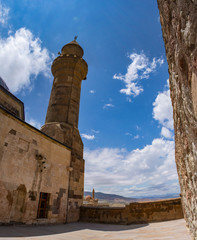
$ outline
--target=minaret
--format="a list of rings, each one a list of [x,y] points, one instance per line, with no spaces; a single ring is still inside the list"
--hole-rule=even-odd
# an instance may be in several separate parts
[[[95,199],[95,191],[93,187],[92,196],[93,202]]]
[[[46,118],[45,124],[41,129],[43,132],[61,142],[71,148],[71,170],[70,174],[68,196],[68,205],[67,222],[79,221],[79,209],[83,200],[84,176],[83,143],[79,134],[78,125],[79,111],[81,87],[81,82],[86,79],[88,68],[86,61],[83,58],[83,50],[79,44],[77,43],[75,38],[74,40],[63,47],[59,56],[54,61],[51,68],[54,79],[49,103]]]

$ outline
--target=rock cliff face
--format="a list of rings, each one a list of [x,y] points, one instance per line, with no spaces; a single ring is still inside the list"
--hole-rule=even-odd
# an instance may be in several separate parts
[[[197,0],[157,0],[160,13],[160,18],[166,50],[167,59],[169,67],[171,96],[173,108],[173,112],[175,133],[175,155],[181,190],[181,193],[184,216],[191,233],[196,240],[197,238]]]

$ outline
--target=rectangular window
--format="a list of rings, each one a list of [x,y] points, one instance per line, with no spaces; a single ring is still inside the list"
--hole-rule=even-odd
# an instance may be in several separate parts
[[[48,212],[48,208],[50,195],[51,194],[47,193],[40,192],[40,196],[38,208],[37,218],[47,218]]]

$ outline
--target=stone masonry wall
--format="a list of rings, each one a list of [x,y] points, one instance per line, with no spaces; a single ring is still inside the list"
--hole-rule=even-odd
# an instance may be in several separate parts
[[[170,77],[169,78],[174,121],[175,137],[175,156],[179,178],[184,215],[188,226],[193,237],[197,240],[197,158],[197,0],[157,0],[160,13],[160,18],[165,45]]]
[[[4,109],[0,108],[0,177],[0,223],[18,222],[27,223],[62,223],[66,222],[68,199],[69,171],[71,156],[71,151],[62,144],[50,138],[24,122],[16,118]],[[37,215],[40,192],[43,192],[49,194],[49,203],[47,209],[47,218],[37,219]]]
[[[14,115],[19,118],[23,120],[24,120],[24,104],[12,94],[1,86],[0,87],[0,106],[1,106],[6,109]]]
[[[47,112],[45,125],[40,129],[45,133],[63,143],[71,148],[70,178],[69,179],[68,205],[67,222],[75,222],[79,220],[80,208],[83,202],[84,180],[84,170],[83,147],[83,143],[78,128],[79,110],[80,102],[81,84],[82,80],[86,78],[88,67],[84,59],[82,58],[83,52],[82,48],[75,42],[70,42],[73,44],[68,44],[63,47],[61,55],[55,59],[52,65],[52,71],[54,78],[49,104]]]
[[[179,219],[183,218],[183,214],[182,209],[180,197],[176,199],[173,199],[157,201],[149,202],[141,202],[131,203],[122,208],[99,207],[81,206],[80,221],[91,222],[103,223],[124,224],[131,224],[144,223],[164,221],[171,220]]]

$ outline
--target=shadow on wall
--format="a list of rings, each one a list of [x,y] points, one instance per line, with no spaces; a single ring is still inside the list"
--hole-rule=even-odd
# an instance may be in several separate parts
[[[39,236],[52,235],[66,233],[78,231],[86,229],[90,230],[103,231],[114,231],[116,232],[135,229],[144,227],[148,226],[148,224],[120,225],[101,224],[89,223],[67,223],[69,224],[45,225],[24,225],[26,224],[14,225],[0,226],[0,237],[8,238],[15,237],[28,237]]]

